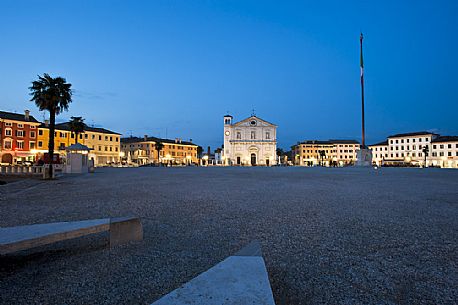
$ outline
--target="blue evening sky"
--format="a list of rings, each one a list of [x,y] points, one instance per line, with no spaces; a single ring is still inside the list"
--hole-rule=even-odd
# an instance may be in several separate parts
[[[47,73],[67,78],[75,90],[74,99],[69,111],[58,118],[61,122],[71,116],[83,116],[88,124],[104,127],[128,135],[192,138],[197,144],[214,148],[222,143],[223,115],[228,112],[238,120],[248,117],[254,107],[258,116],[278,125],[278,142],[285,149],[299,140],[339,138],[360,139],[359,32],[364,32],[366,95],[366,131],[368,144],[382,140],[391,133],[431,130],[449,135],[458,135],[458,1],[141,1],[0,1],[0,110],[21,112],[28,108],[40,120],[43,116],[29,100],[28,87],[37,74]]]

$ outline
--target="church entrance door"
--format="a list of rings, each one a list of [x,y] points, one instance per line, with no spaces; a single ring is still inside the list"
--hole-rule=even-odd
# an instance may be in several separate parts
[[[266,166],[269,166],[270,164],[270,160],[268,159],[266,159]]]
[[[251,155],[251,164],[252,166],[256,166],[256,155],[257,154],[253,153]]]
[[[241,158],[239,155],[237,158],[237,165],[240,165],[241,163]]]

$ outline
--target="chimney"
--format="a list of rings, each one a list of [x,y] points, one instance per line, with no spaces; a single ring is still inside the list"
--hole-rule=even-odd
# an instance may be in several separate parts
[[[147,135],[144,135],[144,140],[146,143],[148,136]]]
[[[26,110],[24,111],[25,115],[25,120],[28,121],[29,121],[30,117],[30,111],[28,110]]]
[[[44,121],[45,127],[49,127],[49,120],[46,120]]]

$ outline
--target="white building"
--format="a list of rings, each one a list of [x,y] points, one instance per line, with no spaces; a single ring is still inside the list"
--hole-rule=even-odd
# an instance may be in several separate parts
[[[226,115],[224,118],[224,145],[222,157],[225,165],[263,165],[268,166],[277,164],[276,155],[276,132],[277,126],[264,120],[259,118],[254,115],[234,124],[232,116]]]
[[[430,153],[430,157],[427,158],[427,166],[433,166],[447,168],[458,168],[458,136],[439,136],[432,140],[432,149]]]
[[[373,164],[380,166],[384,163],[384,160],[388,159],[389,154],[388,153],[388,142],[386,139],[385,141],[375,144],[367,146],[372,150],[372,160]]]
[[[426,161],[426,166],[431,166],[453,168],[458,168],[458,137],[454,136],[440,136],[434,133],[425,131],[420,132],[397,134],[388,137],[387,141],[369,146],[373,154],[373,163],[377,165],[396,165],[419,166],[424,166]],[[425,156],[424,150],[426,146],[429,153]]]

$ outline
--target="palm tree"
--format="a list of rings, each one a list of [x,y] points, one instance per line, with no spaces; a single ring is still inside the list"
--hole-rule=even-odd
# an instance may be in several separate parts
[[[425,145],[422,150],[422,151],[424,155],[424,166],[422,167],[426,168],[426,163],[427,159],[426,159],[428,155],[429,151],[429,146],[427,145]]]
[[[32,82],[32,86],[28,88],[31,92],[30,95],[32,96],[31,101],[34,101],[40,111],[48,110],[50,117],[49,136],[48,151],[49,159],[49,175],[47,178],[52,179],[53,175],[52,162],[53,162],[54,148],[55,118],[62,112],[68,110],[69,105],[72,101],[72,95],[71,84],[66,82],[66,78],[58,77],[54,78],[44,72],[43,76],[38,76],[38,80]]]
[[[324,150],[319,150],[319,154],[321,159],[321,166],[323,166],[323,160],[326,156],[326,154]]]
[[[86,126],[82,117],[74,117],[72,116],[70,121],[69,124],[71,132],[73,132],[75,135],[75,144],[79,143],[78,142],[78,135],[84,132]]]
[[[161,165],[160,158],[160,151],[163,149],[164,145],[165,144],[161,143],[158,139],[155,144],[155,149],[157,150],[158,158],[159,165]]]

